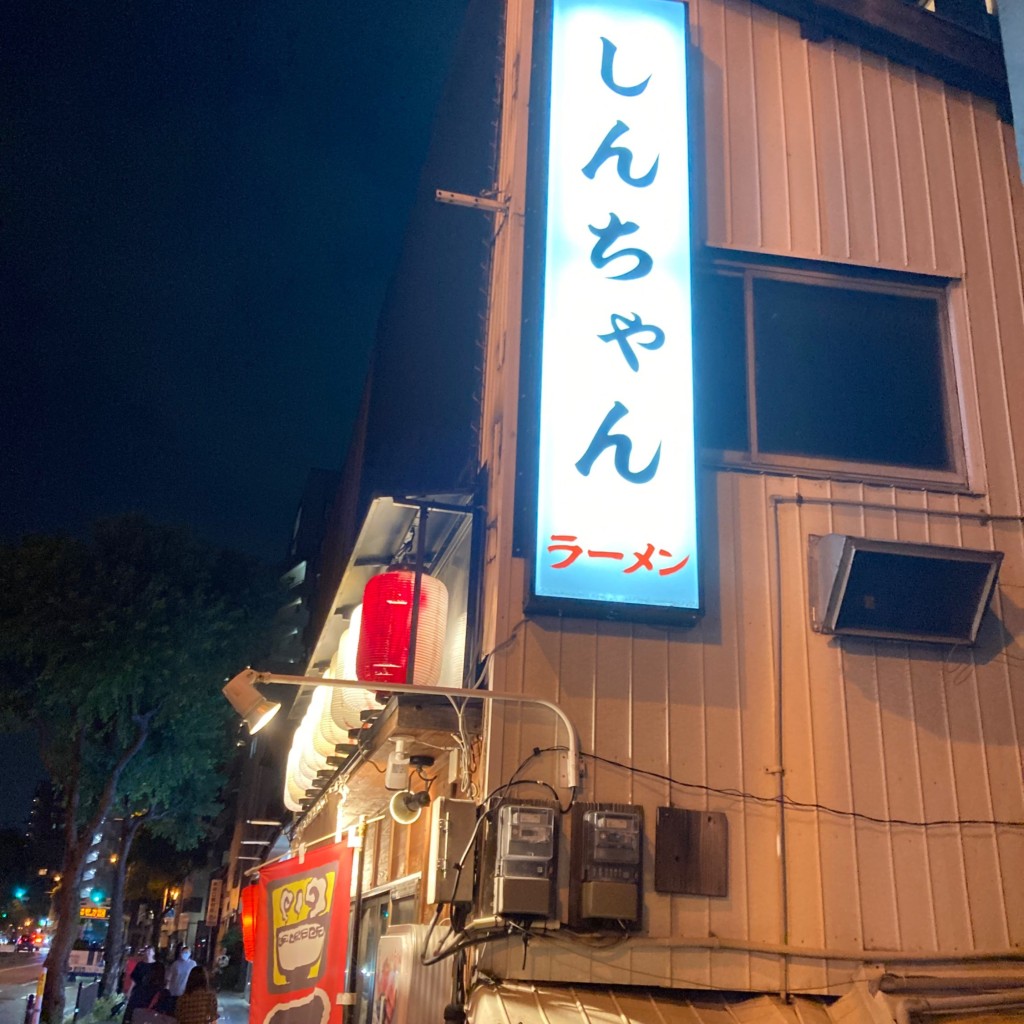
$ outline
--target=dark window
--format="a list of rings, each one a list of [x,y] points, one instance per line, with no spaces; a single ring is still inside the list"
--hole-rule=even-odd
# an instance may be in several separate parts
[[[785,266],[725,264],[701,269],[694,277],[697,401],[703,447],[742,455],[741,461],[761,465],[953,481],[961,477],[959,434],[945,324],[946,287],[912,275],[827,274],[796,269],[789,260]]]
[[[726,450],[747,451],[748,426],[746,368],[746,336],[744,306],[744,280],[742,276],[731,274],[700,273],[694,281],[695,329],[698,341],[695,351],[695,372],[699,390],[697,405],[699,435],[702,446]]]

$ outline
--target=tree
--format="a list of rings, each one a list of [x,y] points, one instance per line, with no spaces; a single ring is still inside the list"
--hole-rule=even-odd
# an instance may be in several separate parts
[[[238,727],[231,719],[226,730],[222,716],[208,716],[202,721],[193,721],[185,717],[180,718],[181,728],[171,728],[151,738],[145,757],[135,758],[129,765],[122,780],[122,792],[115,803],[118,846],[111,896],[111,916],[104,949],[104,970],[100,986],[100,996],[113,994],[122,967],[124,940],[122,912],[125,902],[127,872],[138,834],[143,830],[155,837],[164,839],[178,852],[195,850],[210,835],[214,820],[222,806],[220,798],[226,760],[236,752],[234,740]],[[188,737],[181,735],[182,728],[187,729]]]
[[[209,756],[207,748],[199,755],[192,740],[208,728],[225,729],[229,713],[218,690],[265,636],[275,598],[268,575],[245,555],[204,545],[184,529],[153,524],[136,515],[97,522],[86,540],[63,536],[32,536],[0,550],[0,726],[31,728],[38,734],[44,766],[60,789],[66,822],[61,884],[55,895],[56,928],[52,936],[42,1008],[44,1022],[63,1020],[65,975],[78,923],[79,898],[87,850],[151,751],[158,761],[163,738],[176,737],[178,765]]]

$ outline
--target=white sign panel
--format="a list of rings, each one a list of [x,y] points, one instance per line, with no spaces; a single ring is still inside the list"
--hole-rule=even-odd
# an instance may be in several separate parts
[[[691,257],[686,4],[675,0],[554,0],[544,249],[538,497],[533,593],[538,598],[696,612],[700,607],[692,366]],[[628,619],[630,607],[613,610]]]

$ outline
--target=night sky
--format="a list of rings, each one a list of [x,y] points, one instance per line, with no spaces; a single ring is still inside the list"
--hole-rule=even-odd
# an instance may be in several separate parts
[[[310,466],[340,467],[359,398],[378,311],[394,262],[467,1],[372,3],[350,0],[207,2],[98,0],[92,4],[34,0],[7,8],[0,46],[0,409],[0,539],[38,530],[80,530],[95,517],[136,509],[163,521],[188,523],[213,542],[235,545],[275,563],[284,555],[302,483]],[[0,824],[22,819],[25,796],[0,802]]]

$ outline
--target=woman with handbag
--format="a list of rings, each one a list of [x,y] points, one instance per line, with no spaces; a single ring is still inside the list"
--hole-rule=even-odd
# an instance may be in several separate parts
[[[198,965],[193,968],[188,977],[184,994],[177,999],[174,1009],[174,1016],[177,1020],[177,1024],[213,1024],[217,1021],[219,1013],[216,993],[210,988],[206,969]]]
[[[126,1010],[123,1024],[173,1024],[173,1018],[169,1016],[173,1005],[173,1000],[165,982],[165,967],[163,963],[155,962],[151,966],[143,981],[133,987]]]

